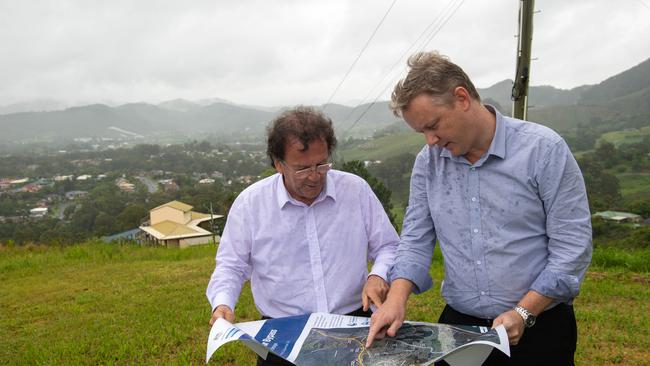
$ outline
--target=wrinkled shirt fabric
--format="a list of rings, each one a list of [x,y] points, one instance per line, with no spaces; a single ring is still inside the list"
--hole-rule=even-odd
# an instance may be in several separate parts
[[[310,206],[291,197],[284,186],[282,175],[276,174],[251,185],[240,194],[231,207],[216,256],[217,263],[205,294],[214,309],[222,303],[234,309],[244,281],[250,279],[255,304],[261,314],[272,318],[315,312],[323,312],[343,314],[351,312],[361,307],[361,294],[369,273],[387,279],[388,272],[393,265],[395,252],[399,238],[379,201],[368,184],[359,176],[331,169],[327,174],[325,188]],[[374,262],[368,273],[368,261]]]
[[[473,165],[462,156],[453,157],[448,150],[435,146],[425,146],[416,157],[411,179],[409,203],[405,216],[395,264],[390,275],[391,279],[403,278],[414,282],[416,294],[432,287],[429,269],[435,244],[438,239],[444,262],[445,275],[440,291],[449,306],[465,314],[487,319],[493,319],[514,306],[530,289],[556,300],[551,306],[561,302],[570,303],[577,295],[591,258],[592,242],[590,214],[583,177],[577,163],[564,140],[552,130],[541,125],[504,116],[490,106],[486,106],[496,117],[495,134],[488,151]]]

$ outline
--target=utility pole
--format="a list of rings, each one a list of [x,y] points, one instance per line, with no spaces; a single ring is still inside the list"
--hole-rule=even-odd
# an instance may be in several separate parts
[[[527,118],[529,81],[530,71],[531,50],[533,29],[534,0],[520,0],[519,24],[518,47],[517,51],[516,74],[511,97],[513,101],[513,117],[524,120]]]

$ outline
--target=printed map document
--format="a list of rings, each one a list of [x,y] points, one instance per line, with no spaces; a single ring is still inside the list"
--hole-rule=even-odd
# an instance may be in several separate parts
[[[507,334],[503,325],[494,329],[476,326],[455,326],[417,322],[405,322],[395,337],[386,337],[382,340],[376,340],[370,348],[365,347],[370,318],[320,313],[233,324],[221,318],[216,321],[211,329],[208,340],[206,359],[206,364],[219,347],[231,341],[241,341],[264,359],[271,352],[299,366],[347,365],[366,366],[430,365],[439,360],[444,360],[452,366],[481,365],[494,347],[509,356],[509,346]]]

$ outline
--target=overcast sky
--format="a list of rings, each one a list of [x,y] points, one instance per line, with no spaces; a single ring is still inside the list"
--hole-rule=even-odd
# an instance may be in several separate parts
[[[103,102],[157,102],[178,98],[188,99],[223,98],[237,103],[269,106],[325,103],[333,93],[394,0],[271,0],[208,1],[88,0],[66,1],[0,0],[0,106],[37,99],[55,99],[69,104]],[[388,91],[405,70],[405,56],[419,49],[438,50],[465,69],[478,87],[483,88],[514,76],[519,0],[397,0],[369,45],[333,98],[334,102],[349,104],[388,98]],[[566,89],[586,84],[595,84],[650,58],[650,0],[537,0],[534,27],[531,85],[551,85]]]

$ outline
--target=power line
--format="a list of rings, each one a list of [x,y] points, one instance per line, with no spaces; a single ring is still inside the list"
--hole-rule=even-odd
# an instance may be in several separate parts
[[[384,73],[384,77],[372,87],[362,100],[362,105],[366,101],[368,101],[370,97],[375,91],[378,86],[382,85],[388,76],[390,76],[398,65],[403,64],[403,60],[419,42],[424,37],[429,33],[431,28],[441,21],[448,12],[448,11],[454,7],[453,3],[459,0],[450,0],[447,4],[434,20],[427,25],[427,26],[416,39],[395,61]],[[356,109],[355,107],[343,120],[343,122],[347,122],[350,117],[355,113]],[[395,80],[396,76],[392,76],[390,84]],[[460,0],[461,3],[465,0]]]
[[[464,0],[460,0],[455,7],[451,7],[451,12],[447,14],[440,25],[429,37],[426,42],[423,43],[421,49],[424,49],[439,32],[447,23],[453,16],[464,2]],[[385,92],[392,83],[389,83],[375,98],[372,103],[370,103],[357,119],[353,122],[351,126],[347,128],[341,136],[341,139],[343,139],[351,129],[355,127],[356,125],[375,104],[378,100]],[[415,43],[422,37],[420,36]],[[407,51],[411,49],[413,45],[407,50]],[[444,10],[441,14],[445,14]],[[430,27],[428,25],[427,29]],[[400,59],[403,57],[401,55]],[[444,17],[444,15],[440,17]]]
[[[642,0],[636,0],[638,1],[644,6],[649,9],[650,9],[650,6],[647,5],[649,4],[647,4]]]
[[[363,47],[354,61],[350,66],[346,73],[333,92],[325,104],[324,109],[327,107],[342,85],[345,81],[356,64],[361,57],[368,46],[376,34],[378,30],[382,24],[397,1],[398,0],[393,0],[393,1],[375,28],[373,32]]]
[[[464,0],[461,0],[452,11],[446,19],[444,19],[442,23],[438,28],[429,38],[423,45],[422,49],[420,50],[424,50],[433,39],[439,32],[447,23],[453,16],[464,2]]]

